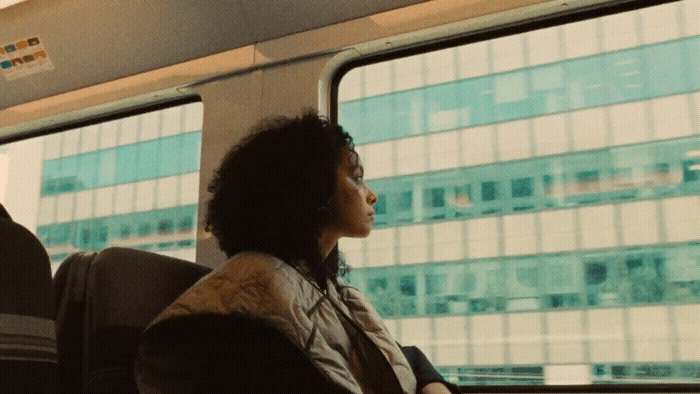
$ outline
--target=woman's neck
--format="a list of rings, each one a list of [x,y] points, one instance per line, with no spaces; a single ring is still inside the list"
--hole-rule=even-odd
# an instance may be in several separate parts
[[[339,237],[329,231],[323,231],[319,241],[319,245],[322,259],[323,262],[335,247],[337,244]]]

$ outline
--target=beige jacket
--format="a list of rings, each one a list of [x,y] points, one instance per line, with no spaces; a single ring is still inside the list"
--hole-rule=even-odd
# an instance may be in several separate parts
[[[329,281],[326,291],[322,291],[315,283],[305,277],[293,267],[270,255],[254,252],[245,252],[236,255],[187,291],[157,317],[153,324],[166,318],[201,313],[237,314],[262,318],[282,333],[306,353],[310,360],[333,382],[353,393],[388,393],[392,391],[412,394],[416,392],[416,381],[410,366],[397,343],[392,337],[378,314],[364,295],[341,279],[336,286]]]

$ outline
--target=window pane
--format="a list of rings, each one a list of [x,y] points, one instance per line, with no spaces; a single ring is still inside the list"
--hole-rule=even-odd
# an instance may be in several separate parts
[[[552,384],[569,372],[581,383],[666,382],[699,382],[693,371],[700,367],[697,351],[684,350],[698,347],[700,292],[700,153],[698,102],[700,98],[700,36],[689,34],[687,10],[698,10],[693,1],[685,0],[446,49],[380,64],[388,72],[381,96],[364,95],[359,86],[371,82],[370,67],[352,70],[354,90],[339,93],[338,121],[354,135],[358,150],[382,158],[381,175],[366,182],[380,196],[376,209],[383,242],[369,239],[363,246],[391,242],[382,267],[365,268],[349,259],[351,282],[367,292],[380,314],[401,328],[419,318],[432,330],[423,344],[441,372],[461,384]],[[425,142],[427,158],[416,156],[421,165],[404,165],[406,138]],[[455,319],[465,332],[447,345],[443,319]],[[443,361],[444,348],[460,348],[462,364]],[[440,141],[451,141],[449,166],[433,166],[447,150],[438,148]],[[524,347],[532,354],[524,365],[517,365]],[[415,228],[427,229],[418,236],[407,236]],[[352,256],[362,256],[366,251],[354,250]],[[653,25],[660,19],[669,26]]]
[[[202,103],[184,104],[185,115],[195,118],[180,122],[181,111],[162,110],[85,128],[79,134],[84,138],[63,138],[61,133],[17,142],[0,147],[0,157],[7,160],[9,165],[0,167],[0,183],[7,192],[0,195],[0,202],[7,207],[14,219],[38,235],[50,255],[53,271],[70,254],[84,250],[100,250],[110,246],[122,246],[163,252],[194,260],[197,205],[189,199],[187,203],[178,207],[176,195],[188,187],[180,182],[199,179],[191,176],[177,179],[181,174],[199,172],[201,141]],[[153,138],[152,130],[142,130],[150,123],[141,120],[150,117],[168,116],[169,113],[179,117],[170,124],[187,125],[176,134],[165,138]],[[158,201],[160,191],[153,182],[164,176],[170,176],[169,181],[177,187],[163,190],[172,204],[155,209],[153,204],[133,204],[138,192],[153,190]],[[120,138],[118,133],[123,133],[129,138]],[[139,207],[149,211],[133,211]],[[58,143],[61,149],[52,149]],[[113,145],[122,140],[122,145]]]

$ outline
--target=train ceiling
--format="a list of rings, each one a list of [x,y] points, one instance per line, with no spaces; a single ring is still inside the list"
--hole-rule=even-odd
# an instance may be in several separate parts
[[[423,0],[171,0],[101,0],[30,0],[0,11],[0,56],[7,45],[25,46],[33,43],[47,54],[52,66],[51,70],[20,77],[6,78],[0,77],[0,109],[159,68],[292,34],[422,2]],[[3,75],[11,75],[10,64],[4,63]]]

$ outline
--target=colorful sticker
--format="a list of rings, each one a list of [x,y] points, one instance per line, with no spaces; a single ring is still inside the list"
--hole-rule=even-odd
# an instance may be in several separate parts
[[[5,78],[8,81],[38,73],[44,71],[52,70],[54,66],[38,36],[34,36],[26,39],[20,40],[16,42],[0,45],[0,70]]]

